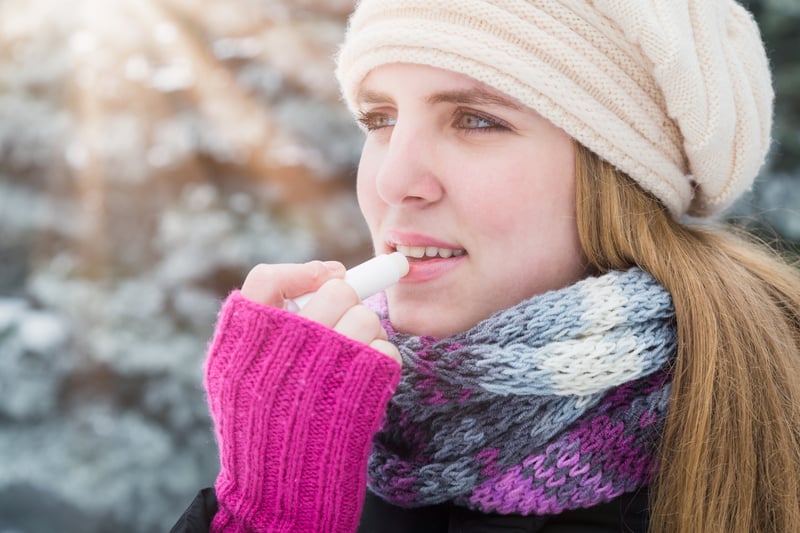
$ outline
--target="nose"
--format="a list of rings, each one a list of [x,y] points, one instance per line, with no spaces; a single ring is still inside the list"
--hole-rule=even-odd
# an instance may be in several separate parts
[[[378,165],[375,179],[377,192],[383,201],[390,205],[401,206],[422,206],[434,203],[442,197],[444,190],[437,169],[442,163],[437,156],[438,145],[435,132],[426,127],[424,123],[418,123],[410,119],[405,121],[399,119],[394,126],[387,144],[383,146],[384,151]]]

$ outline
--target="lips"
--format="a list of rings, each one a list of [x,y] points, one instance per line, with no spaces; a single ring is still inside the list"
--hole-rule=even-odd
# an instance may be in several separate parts
[[[414,233],[407,233],[394,231],[389,233],[386,243],[392,249],[403,253],[409,260],[410,267],[408,275],[401,279],[401,283],[409,284],[427,282],[442,278],[460,266],[468,255],[465,249],[453,244],[426,235]]]

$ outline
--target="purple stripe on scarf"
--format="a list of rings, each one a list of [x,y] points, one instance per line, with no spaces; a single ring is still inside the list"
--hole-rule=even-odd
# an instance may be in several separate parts
[[[521,464],[508,468],[479,484],[472,492],[468,500],[470,506],[489,512],[546,515],[560,513],[567,509],[592,506],[612,499],[649,483],[653,473],[652,444],[660,429],[660,416],[649,410],[634,414],[643,383],[638,386],[623,386],[613,391],[593,411],[595,416],[579,421],[573,429],[547,447],[543,452],[526,457]],[[653,385],[657,382],[664,384],[663,376],[653,376],[644,387],[651,391],[657,391]],[[648,424],[642,425],[640,420],[647,420]],[[646,427],[651,431],[641,431]]]

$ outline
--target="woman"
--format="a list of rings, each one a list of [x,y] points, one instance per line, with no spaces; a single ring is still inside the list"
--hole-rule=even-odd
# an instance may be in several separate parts
[[[800,282],[796,271],[739,235],[703,221],[723,209],[752,183],[770,145],[772,90],[766,57],[753,18],[733,0],[646,2],[557,0],[362,0],[351,20],[336,70],[345,100],[367,132],[358,175],[358,198],[378,254],[398,250],[411,258],[410,274],[364,306],[344,281],[341,263],[257,266],[223,306],[206,365],[206,387],[222,459],[215,490],[203,492],[174,531],[533,531],[769,532],[800,531]],[[283,310],[284,300],[319,290],[298,315]]]

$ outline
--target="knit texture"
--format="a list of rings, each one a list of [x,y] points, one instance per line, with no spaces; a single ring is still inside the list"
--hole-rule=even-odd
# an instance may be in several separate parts
[[[380,65],[396,62],[429,65],[465,74],[513,97],[542,115],[594,152],[633,178],[645,189],[661,200],[677,218],[686,213],[701,217],[720,211],[752,184],[770,146],[773,94],[767,57],[753,16],[733,0],[366,0],[361,0],[349,23],[345,42],[339,53],[337,74],[345,101],[354,113],[358,108],[357,95],[365,75]]]
[[[369,302],[384,318],[392,342],[399,347],[404,362],[401,382],[388,407],[386,423],[377,436],[369,465],[370,489],[390,502],[407,507],[449,502],[486,512],[534,514],[556,514],[568,509],[589,507],[614,498],[648,483],[654,469],[654,454],[666,414],[671,380],[667,369],[676,352],[674,312],[670,296],[649,274],[635,268],[586,279],[566,288],[540,295],[492,316],[467,332],[442,339],[404,335],[391,329],[384,300],[374,299]]]
[[[212,524],[213,532],[354,532],[358,524],[365,492],[367,460],[373,435],[380,425],[387,403],[399,380],[400,365],[385,355],[294,314],[249,302],[237,291],[231,294],[222,308],[205,366],[205,385],[219,449],[221,468],[215,486],[220,508]]]

